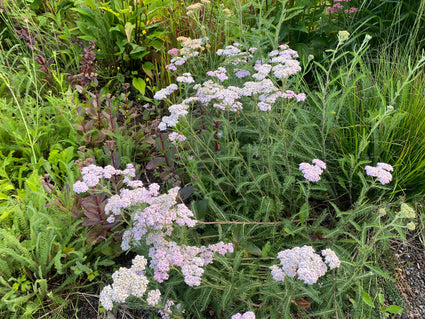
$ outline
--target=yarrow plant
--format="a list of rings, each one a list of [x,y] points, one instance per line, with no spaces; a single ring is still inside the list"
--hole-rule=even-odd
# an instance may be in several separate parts
[[[120,267],[112,276],[113,283],[104,287],[100,293],[99,300],[104,308],[109,311],[113,309],[114,304],[124,303],[128,297],[132,296],[144,300],[149,305],[155,308],[160,308],[158,312],[162,318],[169,318],[173,313],[172,307],[176,304],[171,300],[167,300],[164,304],[160,304],[162,300],[160,290],[156,289],[148,290],[149,281],[146,276],[145,270],[147,263],[147,261],[144,256],[136,256],[132,262],[133,265],[129,268]],[[181,306],[180,304],[174,307],[177,311],[181,312]],[[143,298],[147,290],[147,296],[146,301]],[[173,317],[182,318],[179,316],[175,316]]]
[[[323,172],[324,169],[326,169],[326,163],[321,160],[317,159],[313,159],[312,161],[313,165],[308,163],[303,162],[299,165],[299,169],[304,175],[304,176],[308,181],[315,182],[319,181],[322,178],[320,177]]]
[[[259,110],[264,112],[272,110],[272,105],[280,99],[293,99],[299,102],[304,101],[307,96],[303,93],[296,94],[293,90],[285,90],[276,86],[276,81],[284,81],[301,70],[297,52],[291,49],[286,45],[281,45],[275,50],[269,53],[267,57],[259,60],[254,60],[254,54],[257,49],[253,48],[243,51],[240,44],[235,43],[215,52],[228,60],[227,66],[220,66],[216,70],[205,73],[212,78],[200,84],[193,84],[193,95],[185,99],[180,103],[169,106],[170,115],[163,117],[161,122],[158,126],[160,130],[165,130],[169,127],[175,127],[179,121],[179,117],[188,114],[190,107],[193,103],[199,103],[205,107],[210,105],[219,112],[224,111],[237,112],[243,109],[244,98],[256,99]],[[168,70],[175,71],[186,63],[189,58],[200,55],[198,51],[207,40],[203,39],[194,40],[186,38],[180,39],[183,47],[178,51],[172,51],[172,55],[179,54],[171,60]],[[174,83],[166,88],[159,91],[154,95],[154,99],[163,100],[178,88]],[[181,76],[177,76],[177,82],[189,84],[196,82],[190,73],[186,72]],[[223,85],[233,79],[247,79],[241,86],[225,85]]]
[[[118,170],[110,166],[104,168],[93,165],[86,167],[82,170],[83,180],[74,184],[74,191],[78,193],[94,189],[104,179],[108,180],[115,176],[124,175],[123,183],[129,188],[121,188],[120,194],[112,195],[107,201],[105,208],[108,222],[113,223],[117,216],[121,215],[125,209],[133,209],[131,216],[131,227],[123,233],[121,246],[123,250],[129,250],[132,246],[136,247],[142,244],[143,239],[145,245],[152,246],[149,250],[150,266],[154,271],[153,279],[160,283],[169,278],[168,273],[172,267],[179,267],[188,286],[200,286],[204,267],[213,262],[215,252],[222,255],[233,252],[233,247],[231,243],[226,244],[222,242],[201,247],[180,245],[169,239],[173,231],[174,223],[181,227],[186,226],[190,228],[195,226],[196,222],[193,218],[193,214],[184,204],[178,203],[179,187],[171,188],[167,194],[159,194],[159,184],[151,184],[146,189],[141,181],[133,180],[135,176],[135,168],[130,163],[125,170]],[[105,309],[110,309],[112,302],[124,302],[127,297],[131,295],[141,297],[146,290],[147,280],[144,276],[144,268],[139,267],[140,262],[146,260],[142,257],[136,257],[134,261],[137,265],[127,270],[122,268],[113,275],[114,284],[105,288],[101,295]],[[153,304],[159,301],[160,296],[156,290],[148,295],[148,303]],[[125,285],[123,281],[132,281],[141,283],[137,286]],[[136,276],[140,274],[140,279]]]
[[[274,280],[279,281],[284,281],[286,276],[293,278],[297,277],[297,279],[304,281],[304,283],[312,285],[317,282],[319,278],[326,274],[327,270],[326,263],[331,270],[340,267],[340,260],[331,249],[326,249],[321,252],[322,256],[325,257],[325,263],[322,259],[314,250],[312,246],[304,246],[302,247],[297,247],[279,252],[277,256],[280,260],[280,266],[276,265],[271,266],[270,269]]]

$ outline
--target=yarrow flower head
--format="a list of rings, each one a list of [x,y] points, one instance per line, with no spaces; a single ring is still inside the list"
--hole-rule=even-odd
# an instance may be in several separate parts
[[[280,259],[280,265],[274,265],[270,267],[271,273],[275,281],[284,281],[286,276],[293,278],[297,277],[300,280],[307,284],[313,284],[328,271],[325,263],[329,263],[330,269],[338,268],[340,266],[340,262],[337,256],[332,250],[328,249],[322,251],[322,255],[326,257],[324,263],[320,255],[315,253],[313,247],[309,246],[304,246],[302,247],[297,247],[279,252],[277,257]]]
[[[107,310],[112,310],[114,301],[116,303],[123,303],[129,296],[142,297],[146,290],[149,282],[145,276],[143,271],[146,264],[146,260],[143,256],[139,256],[135,266],[134,264],[131,268],[120,268],[112,275],[113,281],[112,285],[107,286],[100,292],[99,299],[103,307]]]
[[[174,144],[177,144],[178,142],[182,142],[186,140],[186,136],[180,134],[176,132],[173,132],[168,135],[169,140]]]
[[[158,100],[162,100],[166,98],[167,96],[171,94],[176,90],[178,89],[178,86],[175,84],[170,84],[169,86],[165,88],[160,90],[154,95],[154,99]]]
[[[312,163],[315,165],[313,165],[304,162],[299,165],[299,170],[301,170],[304,175],[304,177],[308,180],[312,182],[316,182],[320,180],[321,178],[321,173],[322,175],[324,169],[326,169],[326,163],[321,160],[317,159],[313,159]]]
[[[161,300],[161,293],[158,288],[157,290],[152,290],[148,292],[148,296],[146,300],[148,304],[152,306],[156,306]]]
[[[322,256],[325,257],[325,264],[326,262],[329,266],[331,270],[339,267],[340,265],[340,261],[339,259],[333,250],[329,249],[326,249],[321,251]]]
[[[83,193],[87,191],[89,189],[86,183],[80,181],[76,181],[78,182],[74,183],[73,188],[74,192],[80,194],[78,193]]]
[[[369,165],[365,166],[366,173],[368,176],[377,177],[379,181],[382,185],[387,184],[392,180],[392,176],[391,172],[393,171],[393,167],[389,164],[381,162],[377,163],[376,167],[369,166]]]
[[[167,53],[174,56],[178,56],[179,52],[179,49],[177,48],[174,48],[170,49]]]
[[[254,312],[250,311],[248,311],[243,314],[239,313],[234,314],[231,318],[232,319],[255,319],[255,315]]]

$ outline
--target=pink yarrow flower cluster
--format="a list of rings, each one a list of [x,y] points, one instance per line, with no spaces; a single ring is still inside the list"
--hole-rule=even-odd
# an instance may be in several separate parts
[[[168,139],[174,144],[177,144],[178,142],[182,142],[186,140],[186,136],[183,135],[176,132],[173,132],[168,135]]]
[[[180,304],[175,305],[174,301],[170,300],[167,300],[163,309],[164,310],[159,310],[158,312],[161,316],[162,319],[166,319],[170,318],[170,314],[172,314],[172,307],[173,307],[180,312],[184,313],[184,310],[180,309],[182,308],[182,304],[178,303]]]
[[[313,159],[312,164],[306,163],[304,162],[299,165],[299,170],[301,170],[304,175],[304,177],[308,180],[312,182],[316,182],[320,180],[321,178],[321,173],[322,175],[324,169],[326,169],[326,163],[321,160],[317,159]]]
[[[244,313],[243,314],[239,313],[234,314],[231,318],[232,319],[255,319],[255,315],[254,312],[250,311]]]
[[[275,281],[284,281],[286,276],[293,278],[298,277],[296,278],[303,281],[307,284],[313,284],[317,282],[319,278],[326,274],[327,270],[326,263],[329,265],[330,269],[334,269],[340,267],[340,261],[334,252],[329,249],[322,250],[322,254],[325,258],[325,263],[321,256],[315,253],[313,247],[309,246],[305,246],[301,247],[297,247],[279,252],[277,257],[280,259],[280,265],[274,265],[270,267],[271,273]]]
[[[275,86],[271,78],[281,80],[295,74],[301,70],[297,52],[291,49],[286,45],[281,45],[264,59],[253,62],[253,54],[257,48],[251,48],[246,51],[241,50],[241,44],[236,43],[219,50],[215,54],[228,58],[227,67],[221,66],[214,71],[208,71],[207,74],[213,78],[202,83],[192,85],[196,93],[179,104],[169,107],[170,115],[163,117],[158,127],[161,131],[177,125],[180,116],[185,116],[192,102],[202,103],[224,111],[239,112],[243,107],[243,102],[250,102],[254,99],[246,97],[256,97],[258,109],[262,111],[268,111],[272,109],[272,105],[279,99],[293,99],[298,102],[304,101],[307,96],[303,93],[298,94],[290,90],[283,90]],[[179,58],[186,60],[194,55],[194,50],[199,49],[205,40],[193,40],[185,38],[182,44],[186,46],[178,52],[174,50],[177,55],[172,60],[176,66]],[[244,82],[242,87],[221,84],[232,77],[239,79],[251,77],[251,81]],[[156,93],[154,99],[163,100],[167,95],[172,93],[177,88],[169,87]],[[177,82],[193,83],[192,78],[189,73],[185,73],[177,78]],[[257,72],[251,75],[250,68]],[[216,83],[215,78],[221,83]]]
[[[379,181],[382,185],[387,184],[392,181],[392,176],[391,172],[393,171],[393,167],[389,164],[381,162],[377,163],[376,167],[369,166],[369,165],[365,166],[366,173],[368,176],[377,177]]]
[[[114,176],[124,176],[123,182],[127,184],[131,182],[131,179],[135,177],[135,167],[131,164],[127,164],[126,169],[122,170],[116,169],[113,166],[109,165],[103,168],[92,164],[81,169],[82,177],[82,181],[78,181],[73,185],[73,189],[75,193],[83,193],[87,191],[91,188],[95,188],[98,183],[104,178],[106,179],[110,179]]]
[[[347,14],[356,12],[358,9],[359,8],[352,7],[348,9],[344,9],[345,7],[340,3],[345,2],[349,2],[352,0],[334,0],[334,4],[330,7],[326,9],[328,13],[336,13],[343,10]]]
[[[159,184],[151,184],[147,188],[129,179],[124,184],[134,185],[134,188],[122,188],[120,194],[114,195],[109,198],[105,206],[105,212],[108,216],[107,221],[113,224],[116,216],[121,214],[122,210],[139,205],[145,208],[134,211],[132,218],[132,228],[124,232],[121,245],[123,250],[129,250],[133,244],[137,246],[141,240],[145,239],[146,244],[152,246],[148,254],[151,259],[150,267],[154,270],[154,279],[159,282],[168,279],[168,271],[174,266],[181,267],[186,283],[191,286],[196,286],[200,285],[203,272],[203,267],[213,262],[213,255],[217,253],[222,255],[233,252],[233,247],[231,243],[225,244],[221,242],[207,246],[198,247],[192,246],[180,246],[176,243],[167,239],[172,234],[174,225],[192,227],[196,224],[193,214],[187,206],[177,202],[179,187],[170,189],[167,194],[159,194]],[[83,171],[87,174],[96,174],[97,182],[106,176],[110,178],[119,173],[135,177],[135,168],[130,164],[125,171],[121,171],[97,167],[93,165]],[[74,188],[81,187],[80,183],[78,183]]]
[[[138,246],[144,238],[147,246],[152,246],[149,250],[150,266],[154,271],[154,279],[160,283],[168,278],[168,272],[173,266],[180,267],[186,284],[190,286],[199,286],[204,271],[203,267],[213,262],[213,256],[217,253],[223,255],[234,252],[232,243],[226,244],[222,242],[201,247],[181,245],[167,239],[172,235],[174,225],[192,227],[196,224],[193,213],[187,206],[177,201],[179,191],[178,187],[170,189],[167,194],[159,194],[159,184],[151,184],[146,189],[141,181],[132,180],[135,175],[135,168],[130,163],[125,170],[116,170],[111,165],[104,168],[93,165],[82,168],[83,180],[74,184],[74,190],[80,192],[87,191],[89,186],[94,188],[103,178],[109,179],[115,176],[124,175],[123,183],[130,187],[121,189],[120,193],[108,198],[105,208],[108,223],[113,223],[116,216],[121,214],[122,210],[132,207],[136,208],[131,217],[132,227],[123,234],[121,246],[123,250],[129,250],[132,245]],[[131,269],[121,268],[114,277],[114,284],[105,288],[101,296],[101,301],[105,308],[112,309],[112,302],[124,302],[129,295],[142,296],[146,289],[147,280],[144,276],[144,265],[139,264],[144,260],[137,256]],[[160,300],[160,294],[156,291],[149,294],[149,302],[153,304]],[[135,282],[134,288],[128,282]],[[140,279],[135,275],[141,274]]]
[[[227,71],[224,67],[220,67],[215,71],[208,71],[207,74],[209,76],[218,78],[221,82],[222,82],[228,79],[228,77],[226,73]]]

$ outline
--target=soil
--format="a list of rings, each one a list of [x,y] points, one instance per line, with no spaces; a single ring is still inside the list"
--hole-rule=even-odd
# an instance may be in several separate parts
[[[400,317],[404,319],[425,318],[425,247],[424,236],[417,232],[415,235],[408,237],[406,242],[399,240],[394,240],[392,247],[398,266],[395,270],[397,271],[396,283],[405,301],[408,306]]]

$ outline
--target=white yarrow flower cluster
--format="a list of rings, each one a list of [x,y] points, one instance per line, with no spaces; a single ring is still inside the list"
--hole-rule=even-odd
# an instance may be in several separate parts
[[[127,164],[126,169],[122,170],[116,169],[113,166],[109,165],[103,168],[92,164],[81,169],[82,177],[82,181],[78,181],[74,183],[73,188],[74,192],[78,193],[82,193],[87,191],[91,188],[95,188],[103,178],[110,179],[114,176],[124,176],[123,182],[127,184],[132,181],[130,179],[135,177],[135,167],[131,164]]]
[[[330,269],[334,269],[340,267],[340,262],[337,256],[332,250],[328,249],[322,251],[322,254],[325,258],[325,262],[322,259],[319,255],[315,253],[313,247],[309,246],[305,246],[301,247],[297,247],[279,252],[277,257],[280,259],[280,265],[274,265],[270,267],[273,278],[277,281],[284,281],[286,276],[293,278],[298,277],[296,278],[303,281],[307,284],[313,284],[317,282],[319,278],[323,276],[327,272],[326,261],[329,265]]]
[[[176,79],[177,82],[182,83],[193,83],[195,82],[191,74],[189,73],[183,73],[183,75],[182,76],[178,76]]]
[[[101,305],[107,310],[112,310],[113,306],[113,303],[124,303],[129,296],[142,297],[146,290],[149,282],[144,273],[145,266],[147,262],[143,256],[137,256],[131,268],[120,268],[112,275],[113,283],[105,287],[100,293],[99,298]]]
[[[156,306],[161,300],[161,293],[158,288],[157,290],[152,290],[148,292],[148,296],[146,300],[148,304],[152,306]]]
[[[162,100],[166,98],[167,96],[171,94],[176,90],[178,89],[178,86],[175,84],[171,84],[165,88],[160,90],[154,95],[154,99],[158,100]]]
[[[243,97],[256,97],[257,105],[260,111],[270,111],[278,99],[293,99],[300,102],[306,99],[306,95],[302,93],[298,94],[290,90],[282,90],[275,86],[272,78],[282,79],[287,78],[301,70],[296,51],[290,49],[285,45],[281,45],[263,60],[253,61],[253,55],[256,51],[254,47],[242,52],[240,44],[235,43],[222,49],[217,50],[216,55],[225,57],[228,65],[238,66],[242,64],[244,68],[236,67],[229,72],[223,65],[213,71],[208,71],[207,75],[216,78],[221,82],[235,78],[240,79],[250,77],[252,81],[246,81],[241,87],[233,86],[225,86],[210,80],[193,85],[194,95],[199,103],[205,106],[209,105],[223,111],[237,112],[243,109],[243,102],[253,101]],[[176,65],[180,58],[186,60],[193,55],[194,50],[200,50],[205,39],[178,38],[184,48],[173,50],[173,54],[179,54],[172,59],[172,64]],[[175,105],[170,107],[170,115],[162,118],[159,128],[161,130],[176,126],[179,120],[179,116],[186,116],[189,105],[184,103],[186,108],[181,112],[172,111]],[[192,77],[187,72],[177,77],[177,81],[192,84]],[[252,74],[247,68],[253,68],[256,73]],[[161,99],[164,94],[159,94],[162,90],[156,93]]]
[[[220,67],[215,71],[208,71],[207,74],[209,76],[218,78],[221,82],[222,82],[228,79],[227,72],[227,71],[224,67]]]

